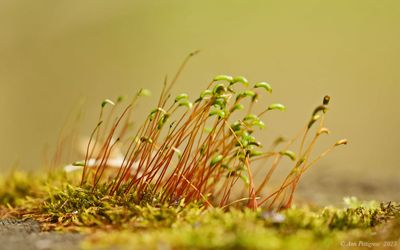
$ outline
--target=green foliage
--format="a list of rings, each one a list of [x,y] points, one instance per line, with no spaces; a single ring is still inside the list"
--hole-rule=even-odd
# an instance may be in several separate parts
[[[7,185],[14,187],[31,183],[30,189],[41,190],[47,189],[47,192],[40,192],[34,197],[21,198],[20,194],[14,193],[20,202],[12,209],[14,216],[25,218],[33,218],[41,222],[43,230],[53,230],[91,232],[86,238],[82,246],[86,249],[107,249],[111,247],[122,249],[157,249],[161,248],[174,249],[260,249],[340,249],[340,242],[351,240],[379,241],[397,239],[400,226],[400,207],[397,203],[362,202],[353,197],[345,198],[345,208],[327,207],[323,208],[309,207],[295,207],[277,212],[260,209],[255,210],[231,208],[227,209],[213,208],[206,209],[201,203],[187,203],[181,200],[172,205],[161,201],[160,197],[153,195],[151,188],[145,191],[144,197],[137,197],[134,190],[125,195],[120,195],[124,188],[117,191],[117,195],[111,196],[107,195],[108,185],[101,185],[94,190],[89,186],[78,187],[70,184],[71,180],[57,181],[62,179],[56,176],[52,181],[47,180],[47,188],[43,188],[44,178],[34,178],[38,182],[32,182],[21,174],[8,180]],[[0,186],[5,187],[3,180]],[[20,215],[14,214],[19,211]]]
[[[289,209],[280,213],[267,212],[263,211],[240,210],[232,209],[226,212],[218,209],[199,210],[195,208],[185,209],[175,222],[166,228],[160,227],[134,233],[127,229],[112,233],[107,232],[95,234],[88,238],[84,245],[85,248],[106,248],[112,245],[121,249],[137,249],[141,248],[152,249],[166,248],[171,249],[290,249],[340,249],[340,242],[351,239],[356,240],[362,237],[372,240],[374,234],[369,231],[377,225],[384,223],[389,219],[395,222],[400,218],[400,209],[397,205],[387,203],[369,208],[341,209],[329,208],[313,210],[308,207]],[[371,220],[379,224],[370,225]],[[385,237],[392,237],[390,233]]]
[[[40,220],[45,221],[49,220],[54,223],[61,226],[57,227],[58,229],[69,228],[73,229],[77,227],[85,228],[93,226],[102,227],[111,227],[117,229],[133,227],[138,229],[145,228],[169,227],[176,220],[184,207],[183,201],[173,206],[161,203],[160,200],[151,195],[150,189],[147,194],[139,199],[136,197],[134,191],[126,195],[107,196],[107,186],[103,185],[93,191],[89,186],[81,187],[67,185],[61,189],[55,189],[50,192],[48,198],[39,206],[41,213]],[[190,207],[195,205],[193,203]]]
[[[25,172],[14,171],[7,176],[0,176],[0,206],[5,205],[13,207],[23,204],[27,197],[36,197],[42,193],[45,184],[43,180],[41,179],[34,178],[34,176]],[[6,178],[3,181],[2,178]]]
[[[354,229],[365,229],[372,228],[393,219],[400,218],[400,205],[391,202],[387,203],[379,203],[375,201],[369,203],[368,207],[363,205],[366,203],[358,203],[361,205],[340,209],[328,207],[318,211],[312,211],[308,209],[302,209],[292,208],[285,211],[286,218],[285,222],[281,224],[282,227],[288,229],[310,229],[319,233],[339,230],[340,231]]]

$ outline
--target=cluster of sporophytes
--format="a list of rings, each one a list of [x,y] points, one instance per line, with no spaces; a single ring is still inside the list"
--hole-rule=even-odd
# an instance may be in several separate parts
[[[84,161],[74,164],[83,168],[81,186],[90,186],[93,192],[104,185],[108,196],[121,196],[128,195],[133,191],[138,200],[144,200],[148,197],[156,197],[161,204],[179,204],[183,199],[186,204],[200,201],[207,207],[219,207],[223,208],[245,202],[249,208],[255,209],[261,206],[280,209],[291,207],[294,193],[303,173],[337,146],[347,144],[347,140],[340,140],[316,157],[312,159],[312,152],[318,139],[330,131],[323,125],[330,97],[325,96],[321,105],[316,107],[304,129],[296,138],[285,142],[279,139],[271,149],[263,151],[263,145],[255,136],[255,131],[264,129],[265,125],[263,119],[271,112],[285,110],[285,105],[273,103],[266,107],[258,107],[258,99],[273,92],[271,85],[265,82],[250,84],[246,78],[241,76],[233,77],[225,75],[216,76],[200,94],[192,102],[187,94],[183,93],[172,98],[170,92],[187,59],[171,82],[165,81],[157,106],[148,115],[133,135],[127,135],[132,125],[132,111],[139,97],[148,95],[148,90],[141,89],[130,104],[113,121],[117,106],[121,106],[122,98],[114,102],[107,99],[102,104],[98,122],[90,137]],[[269,183],[274,172],[285,156],[293,160],[293,167],[278,189],[266,195],[264,189]],[[111,157],[116,148],[124,148],[124,156],[115,169],[115,160]],[[299,150],[295,154],[290,148],[298,138],[300,142]],[[239,198],[236,189],[245,190]],[[104,114],[111,105],[108,115]],[[263,178],[255,178],[255,173]],[[256,168],[257,162],[262,164]],[[270,161],[270,167],[265,165]]]
[[[24,218],[33,218],[40,222],[43,230],[67,230],[92,232],[83,243],[87,248],[116,247],[132,249],[154,248],[179,249],[186,248],[221,249],[337,249],[343,240],[365,239],[370,241],[399,239],[400,226],[400,206],[394,203],[362,203],[353,198],[346,199],[347,209],[292,207],[293,196],[303,174],[319,160],[338,146],[346,144],[347,140],[340,140],[321,153],[313,156],[313,151],[319,138],[330,131],[323,125],[330,98],[325,96],[321,104],[314,109],[309,120],[297,136],[287,141],[278,138],[268,150],[263,150],[263,145],[255,136],[265,127],[263,119],[271,112],[286,110],[284,104],[274,103],[260,109],[258,99],[272,93],[271,85],[264,82],[250,84],[246,78],[223,75],[216,76],[192,102],[187,94],[180,94],[173,98],[170,93],[186,61],[171,82],[166,81],[155,109],[151,111],[133,135],[133,109],[140,97],[149,95],[148,90],[141,89],[128,106],[121,108],[123,101],[121,97],[114,102],[107,99],[102,103],[97,125],[93,131],[86,149],[85,159],[66,169],[82,169],[82,175],[51,173],[48,178],[38,179],[16,172],[4,182],[0,182],[0,217],[13,216]],[[285,157],[294,165],[277,189],[266,193],[265,188],[271,184],[271,178]],[[54,162],[59,162],[63,147],[59,145]],[[121,159],[115,157],[121,149],[123,153]]]

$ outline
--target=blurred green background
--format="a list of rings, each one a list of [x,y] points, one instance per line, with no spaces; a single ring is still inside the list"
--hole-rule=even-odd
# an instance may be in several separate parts
[[[79,1],[58,1],[0,0],[0,166],[2,173],[15,165],[23,169],[36,169],[41,165],[44,147],[53,148],[70,111],[84,100],[84,118],[80,120],[82,134],[88,134],[95,124],[100,102],[106,98],[114,99],[121,94],[131,96],[142,86],[151,89],[155,97],[160,91],[165,74],[172,75],[188,52],[199,49],[203,51],[192,60],[175,88],[176,91],[195,95],[217,74],[244,75],[251,81],[267,81],[274,87],[274,93],[265,103],[277,101],[285,103],[288,112],[272,115],[267,122],[268,129],[264,138],[269,139],[268,132],[291,136],[306,123],[312,110],[326,93],[332,96],[332,105],[326,124],[333,132],[330,138],[324,139],[317,151],[345,136],[350,142],[347,148],[341,148],[322,161],[306,178],[312,183],[335,190],[338,185],[345,189],[339,195],[353,194],[357,188],[361,195],[371,193],[397,199],[395,190],[399,188],[400,170],[398,157],[400,136],[400,69],[400,2],[395,0],[277,1],[186,1],[109,1],[105,0]],[[136,114],[140,121],[151,107],[143,104]]]

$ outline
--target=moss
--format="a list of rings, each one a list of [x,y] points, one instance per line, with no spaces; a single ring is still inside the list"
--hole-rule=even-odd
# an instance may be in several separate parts
[[[133,188],[140,199],[146,199],[146,192],[149,185],[153,185],[154,193],[163,193],[161,201],[173,205],[181,199],[191,202],[204,201],[208,206],[221,207],[230,206],[232,200],[246,201],[248,207],[255,209],[262,206],[273,208],[287,208],[291,206],[294,194],[302,175],[317,162],[339,146],[347,144],[347,139],[338,140],[317,156],[312,153],[323,134],[329,134],[329,129],[325,127],[325,116],[328,110],[330,96],[324,96],[322,104],[315,107],[308,121],[298,135],[288,140],[277,139],[267,151],[264,143],[258,139],[259,133],[264,129],[270,112],[285,111],[286,107],[279,103],[271,103],[266,107],[258,101],[272,93],[272,86],[265,82],[252,83],[242,76],[217,75],[193,100],[185,93],[177,94],[174,99],[171,91],[177,78],[187,62],[195,53],[191,53],[184,61],[172,81],[165,80],[157,105],[141,121],[130,116],[140,97],[147,94],[147,90],[141,89],[128,105],[122,106],[122,99],[118,98],[115,102],[107,99],[102,102],[99,115],[86,147],[84,161],[75,162],[71,167],[83,168],[82,182],[96,189],[104,182],[111,186],[104,195],[113,195],[125,185],[121,195],[128,194]],[[292,160],[291,166],[279,188],[265,192],[271,181],[271,177],[285,156]],[[255,162],[263,160],[266,165],[256,166]],[[293,151],[294,143],[299,143],[299,150]],[[134,122],[136,129],[128,130]],[[240,188],[242,192],[232,192]],[[254,178],[256,172],[259,178]]]
[[[247,249],[341,249],[341,242],[348,240],[378,240],[376,232],[385,230],[391,233],[381,234],[379,240],[396,239],[391,235],[394,226],[398,226],[397,222],[400,218],[399,208],[392,204],[388,204],[372,208],[360,208],[365,212],[359,213],[351,209],[326,208],[312,211],[307,207],[290,209],[279,214],[269,212],[245,210],[235,210],[223,211],[219,209],[207,209],[188,219],[185,215],[179,217],[170,227],[159,227],[146,230],[136,231],[129,229],[118,231],[103,231],[90,235],[83,244],[84,248],[107,248],[111,246],[121,249]],[[379,222],[380,227],[375,227],[371,224],[365,223],[364,216],[371,217],[367,220]],[[334,222],[333,218],[341,218],[341,223]],[[383,224],[390,218],[392,222],[388,224]],[[378,219],[375,214],[382,216]]]
[[[42,213],[57,217],[58,229],[63,230],[69,229],[92,232],[83,243],[83,248],[107,248],[111,246],[123,249],[157,249],[161,248],[170,249],[307,249],[333,249],[340,248],[339,242],[349,240],[366,240],[377,239],[377,232],[393,232],[387,228],[397,227],[400,219],[400,207],[394,203],[382,203],[374,202],[362,203],[354,199],[346,204],[347,208],[324,207],[326,208],[294,207],[277,213],[260,209],[256,211],[248,209],[233,209],[226,210],[215,208],[206,209],[200,204],[186,204],[182,202],[175,206],[159,203],[156,198],[146,204],[140,203],[133,193],[129,196],[119,196],[113,197],[103,196],[106,189],[102,188],[93,193],[89,189],[67,186],[65,190],[61,190],[44,203]],[[381,233],[379,239],[390,239],[394,237],[390,233]],[[115,198],[117,197],[130,197],[129,199]]]
[[[230,209],[206,208],[200,203],[185,203],[183,199],[175,205],[163,204],[157,196],[152,196],[149,189],[145,198],[137,198],[134,191],[125,195],[106,196],[107,186],[103,185],[93,190],[89,186],[79,187],[69,184],[74,182],[57,175],[50,180],[44,177],[34,179],[20,172],[0,184],[0,192],[9,196],[2,196],[3,214],[11,215],[22,218],[33,218],[41,222],[43,230],[77,231],[85,233],[91,232],[82,243],[83,248],[100,248],[118,247],[122,249],[245,249],[341,249],[340,243],[349,241],[382,242],[386,240],[397,240],[400,236],[400,208],[396,203],[361,202],[354,198],[346,198],[346,208],[324,207],[293,207],[278,213],[261,209],[255,211],[248,209]]]
[[[393,203],[361,202],[354,198],[346,199],[347,208],[317,208],[292,206],[292,199],[302,175],[312,166],[338,146],[348,144],[346,139],[339,140],[313,159],[312,152],[321,135],[330,133],[324,123],[330,96],[325,96],[321,104],[315,108],[303,131],[296,137],[284,142],[279,138],[270,151],[262,151],[262,143],[256,139],[257,131],[265,129],[265,113],[275,110],[283,111],[287,108],[279,103],[273,103],[266,107],[257,107],[258,100],[263,96],[260,88],[271,94],[272,88],[268,83],[260,82],[250,85],[247,79],[242,76],[233,77],[225,75],[216,76],[192,103],[186,93],[179,94],[172,102],[170,91],[189,58],[197,53],[190,53],[171,82],[166,80],[156,107],[145,117],[135,134],[126,134],[133,122],[131,114],[138,97],[150,95],[147,90],[142,89],[125,108],[121,107],[121,97],[114,102],[108,99],[102,101],[99,117],[85,150],[85,161],[75,162],[72,167],[82,167],[82,175],[53,173],[38,177],[16,172],[0,182],[0,217],[13,216],[21,218],[33,218],[40,222],[43,230],[90,232],[82,245],[84,248],[169,249],[325,249],[340,248],[339,242],[348,239],[387,239],[399,236],[391,232],[399,228],[399,206]],[[260,197],[283,156],[293,160],[292,166],[279,188],[268,195]],[[269,160],[271,165],[265,173],[256,171],[251,163],[255,160]],[[123,154],[123,163],[111,164],[112,155]],[[54,162],[58,162],[64,149],[61,142],[57,148]],[[299,140],[300,146],[298,153],[291,151],[294,142]],[[252,178],[256,172],[262,178]],[[238,202],[246,200],[247,206]],[[59,165],[54,163],[53,170]],[[245,192],[233,192],[240,189]]]
[[[0,205],[13,207],[15,206],[22,205],[25,201],[27,197],[36,197],[41,195],[43,185],[42,181],[35,178],[30,174],[26,172],[17,171],[13,171],[7,176],[0,179]]]

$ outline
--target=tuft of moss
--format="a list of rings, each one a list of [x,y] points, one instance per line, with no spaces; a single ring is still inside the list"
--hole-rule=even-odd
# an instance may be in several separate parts
[[[24,218],[32,218],[41,222],[43,230],[62,230],[85,231],[93,227],[100,228],[110,228],[117,229],[130,228],[136,230],[148,228],[168,227],[172,225],[182,213],[185,214],[185,211],[202,211],[204,207],[199,203],[184,204],[184,200],[174,205],[160,202],[160,199],[149,195],[146,199],[138,199],[133,191],[125,195],[107,195],[107,185],[102,185],[95,189],[88,186],[79,187],[67,184],[63,187],[50,189],[46,196],[30,201],[34,204],[29,211],[23,210]]]
[[[4,206],[13,207],[21,205],[25,202],[27,197],[36,197],[40,196],[43,190],[43,180],[36,178],[34,178],[32,174],[26,172],[18,171],[12,171],[10,174],[4,177],[0,176],[0,206]]]
[[[335,208],[313,209],[307,207],[293,208],[277,213],[262,211],[254,211],[247,209],[242,210],[232,209],[225,211],[218,209],[209,209],[202,211],[194,209],[187,209],[168,227],[157,227],[138,231],[127,228],[119,231],[100,231],[87,237],[82,246],[86,249],[107,249],[111,246],[120,249],[252,249],[341,249],[341,243],[346,241],[395,239],[392,230],[399,229],[400,209],[398,205],[391,203],[385,203],[377,206],[339,209]],[[386,234],[378,233],[386,230]],[[389,224],[384,223],[390,220]],[[374,225],[372,222],[379,223]]]
[[[306,206],[300,207],[294,206],[278,213],[262,209],[252,210],[247,208],[237,209],[206,208],[202,203],[187,203],[183,200],[173,205],[163,203],[149,191],[145,198],[139,199],[134,191],[125,195],[107,195],[107,185],[100,185],[95,190],[88,186],[77,187],[68,181],[58,181],[55,176],[50,185],[41,185],[47,181],[39,178],[35,181],[21,177],[8,179],[8,186],[13,187],[23,183],[31,185],[29,193],[19,193],[9,188],[10,195],[15,194],[14,200],[17,201],[13,207],[3,205],[3,210],[14,216],[21,218],[33,218],[41,222],[43,230],[76,231],[86,234],[81,246],[85,249],[107,249],[111,248],[126,249],[271,249],[341,249],[340,243],[350,241],[380,242],[387,241],[396,241],[400,236],[400,207],[397,203],[361,202],[354,198],[345,198],[345,208],[327,207],[323,208]],[[4,181],[0,186],[5,187]],[[41,191],[31,193],[32,190]]]
[[[113,102],[108,99],[102,102],[99,117],[87,143],[84,160],[75,163],[73,167],[82,167],[81,185],[89,185],[94,189],[105,183],[110,186],[104,194],[117,196],[116,191],[123,189],[118,195],[131,194],[132,188],[139,200],[146,199],[150,185],[152,190],[151,196],[161,196],[162,203],[174,204],[184,198],[188,202],[203,202],[210,207],[225,207],[234,204],[239,200],[246,201],[247,207],[255,209],[262,207],[282,209],[290,207],[298,185],[304,173],[317,162],[339,146],[347,144],[347,140],[343,139],[334,143],[320,154],[314,156],[313,151],[322,134],[328,134],[329,130],[325,126],[325,116],[328,110],[329,96],[324,97],[322,103],[315,108],[307,123],[296,136],[269,149],[265,149],[262,142],[257,139],[260,130],[264,130],[270,112],[287,110],[282,103],[272,103],[266,106],[260,104],[259,100],[273,91],[271,85],[265,82],[250,83],[244,76],[217,75],[196,98],[192,99],[185,93],[179,94],[173,98],[171,90],[188,59],[195,54],[190,54],[185,60],[172,81],[165,81],[156,106],[144,118],[142,122],[131,120],[131,114],[142,94],[142,89],[124,109],[119,101]],[[264,192],[269,185],[274,172],[285,156],[292,160],[292,166],[278,188]],[[139,124],[132,132],[128,128],[134,123]],[[293,148],[296,141],[301,145],[294,153]],[[114,160],[112,155],[122,155]],[[257,161],[266,163],[257,166]],[[235,192],[239,188],[242,192]]]

